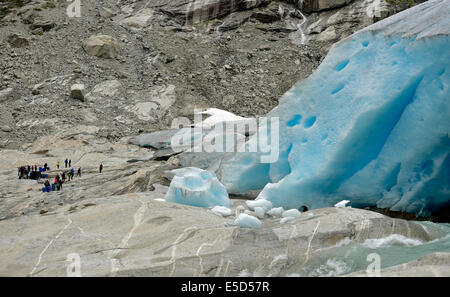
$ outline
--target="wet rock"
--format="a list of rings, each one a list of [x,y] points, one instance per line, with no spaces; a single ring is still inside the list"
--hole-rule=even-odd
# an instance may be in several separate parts
[[[8,261],[0,267],[0,274],[11,276],[25,276],[32,272],[39,276],[50,276],[65,275],[67,268],[66,256],[75,251],[83,257],[83,276],[238,276],[245,268],[251,276],[284,276],[310,268],[322,258],[328,258],[328,250],[344,240],[349,244],[358,244],[369,238],[379,238],[394,233],[426,241],[435,239],[421,225],[415,222],[391,219],[382,215],[358,209],[327,209],[315,210],[312,217],[306,212],[301,217],[281,225],[278,219],[264,219],[260,229],[242,229],[233,225],[235,208],[243,202],[237,201],[232,207],[233,215],[225,218],[212,214],[206,209],[164,202],[162,193],[148,192],[93,199],[88,200],[98,206],[83,208],[70,212],[70,221],[66,211],[59,211],[55,215],[39,216],[28,216],[26,220],[0,220],[2,235],[0,242],[0,256]],[[36,260],[45,248],[46,254],[35,270]],[[121,257],[120,266],[115,266],[114,257]],[[46,249],[49,242],[58,235],[51,246]]]
[[[433,253],[422,257],[416,260],[403,264],[385,268],[380,271],[380,276],[383,277],[450,277],[450,270],[448,269],[450,266],[450,253],[445,253]],[[366,277],[369,275],[364,271],[360,271],[362,272],[357,272],[346,275],[346,276],[351,277]]]

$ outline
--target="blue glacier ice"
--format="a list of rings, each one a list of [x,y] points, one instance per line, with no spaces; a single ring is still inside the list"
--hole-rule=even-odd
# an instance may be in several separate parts
[[[364,29],[334,45],[318,69],[308,79],[299,82],[282,97],[279,104],[267,117],[280,117],[279,140],[279,160],[270,164],[260,163],[259,153],[237,153],[224,156],[216,173],[229,192],[240,193],[262,189],[257,199],[272,201],[273,207],[282,206],[285,210],[305,206],[310,209],[332,206],[341,200],[349,200],[352,207],[374,206],[423,215],[428,215],[441,207],[450,205],[450,36],[450,0],[431,0],[390,17]],[[254,136],[246,145],[256,140]]]
[[[227,192],[224,186],[219,181],[215,175],[208,171],[193,167],[189,167],[173,170],[174,176],[165,197],[165,201],[176,203],[200,207],[209,207],[222,206],[228,208],[231,206],[230,200]]]

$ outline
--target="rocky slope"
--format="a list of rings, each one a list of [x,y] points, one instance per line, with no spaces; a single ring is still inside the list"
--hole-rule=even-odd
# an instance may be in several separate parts
[[[109,1],[82,0],[78,18],[75,10],[67,12],[70,2],[42,1],[21,1],[24,5],[16,8],[18,1],[6,1],[5,5],[11,6],[8,14],[1,19],[0,34],[0,102],[1,106],[0,133],[0,147],[19,148],[22,143],[29,143],[51,131],[65,130],[77,125],[94,125],[101,128],[96,135],[112,140],[146,131],[152,131],[169,127],[174,117],[185,116],[192,118],[194,108],[218,107],[245,116],[262,115],[275,106],[279,97],[297,81],[308,76],[317,67],[332,43],[375,21],[374,16],[366,11],[367,1],[354,1],[344,8],[319,7],[306,17],[301,11],[303,4],[293,1],[232,1],[226,6],[227,1],[118,1],[115,5]],[[384,17],[405,6],[384,3],[373,8]],[[70,96],[73,84],[84,84],[84,97]]]

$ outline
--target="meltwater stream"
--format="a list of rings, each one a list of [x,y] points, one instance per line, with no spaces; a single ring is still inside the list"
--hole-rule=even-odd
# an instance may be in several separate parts
[[[383,238],[375,239],[369,239],[360,244],[350,244],[350,240],[345,240],[333,247],[314,251],[307,268],[303,268],[290,276],[319,276],[323,277],[332,276],[339,276],[359,271],[364,273],[373,260],[367,257],[375,253],[379,255],[381,269],[406,263],[432,253],[443,252],[450,252],[450,224],[437,224],[429,222],[419,222],[426,229],[435,229],[440,235],[437,239],[427,242],[423,242],[417,239],[408,238],[397,234],[393,234]]]

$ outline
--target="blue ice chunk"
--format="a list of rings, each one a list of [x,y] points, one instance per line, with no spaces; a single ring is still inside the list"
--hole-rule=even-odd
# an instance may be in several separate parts
[[[177,169],[172,171],[175,175],[172,180],[168,191],[165,197],[166,201],[200,207],[208,207],[221,206],[230,208],[231,204],[228,194],[224,186],[219,181],[215,175],[208,171],[193,167],[188,167],[186,168]]]

